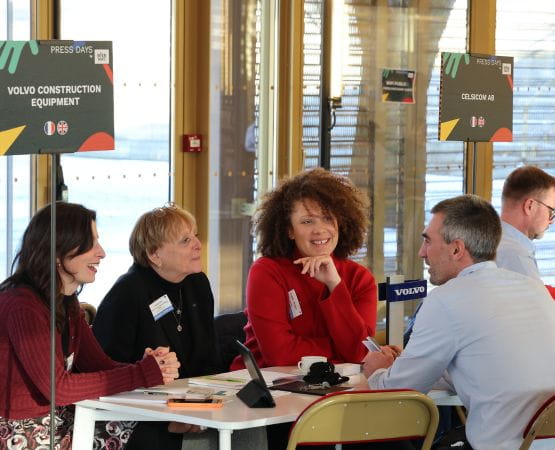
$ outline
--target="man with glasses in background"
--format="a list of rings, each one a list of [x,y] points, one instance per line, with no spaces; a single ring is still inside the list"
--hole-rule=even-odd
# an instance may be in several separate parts
[[[498,266],[510,270],[535,278],[540,280],[540,275],[535,256],[535,246],[532,240],[542,238],[555,217],[555,178],[538,167],[530,166],[523,166],[514,170],[505,181],[502,193],[501,217],[502,225],[502,237],[497,252],[496,262]],[[551,295],[555,295],[555,288],[549,287]]]

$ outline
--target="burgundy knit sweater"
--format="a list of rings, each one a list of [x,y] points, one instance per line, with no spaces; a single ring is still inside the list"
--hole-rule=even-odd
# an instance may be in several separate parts
[[[50,326],[49,311],[34,292],[27,288],[15,288],[0,293],[0,417],[12,419],[34,418],[47,414],[49,410],[50,384]],[[69,348],[68,355],[73,355],[73,368],[68,372],[65,367],[66,362],[63,353],[60,333],[56,332],[56,405],[61,406],[83,400],[130,390],[143,386],[148,387],[163,383],[162,376],[154,357],[150,356],[135,364],[123,364],[112,361],[104,354],[85,321],[82,314],[69,320]]]

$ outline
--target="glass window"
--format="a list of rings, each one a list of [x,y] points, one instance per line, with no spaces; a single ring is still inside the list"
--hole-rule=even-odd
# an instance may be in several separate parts
[[[555,3],[547,0],[540,0],[525,3],[513,0],[506,0],[497,3],[497,15],[495,48],[497,55],[514,57],[513,143],[494,143],[494,158],[492,200],[495,207],[500,209],[502,185],[507,175],[518,166],[526,164],[538,166],[555,176],[555,144],[553,138],[555,126],[555,80],[552,73],[555,63],[554,33],[555,25]],[[544,238],[535,242],[536,248],[536,256],[541,276],[546,284],[555,284],[555,263],[553,256],[555,249],[555,233],[552,231],[545,234]]]
[[[26,155],[19,156],[0,156],[0,277],[2,280],[10,274],[13,258],[19,249],[21,237],[30,217],[30,157]],[[26,0],[0,0],[0,40],[30,40],[30,2]],[[2,109],[0,104],[0,115]]]
[[[312,168],[319,165],[319,155],[320,137],[319,132],[321,109],[321,91],[322,47],[323,13],[324,5],[321,0],[304,0],[304,33],[303,40],[304,44],[303,79],[303,134],[302,138],[305,168]]]
[[[236,311],[243,308],[246,276],[253,259],[253,240],[251,234],[251,216],[257,182],[258,126],[258,100],[260,73],[261,2],[254,0],[246,0],[239,2],[228,0],[216,0],[211,2],[211,13],[210,138],[209,172],[210,176],[209,193],[209,274],[218,312]]]
[[[379,282],[388,274],[404,274],[407,279],[423,277],[423,263],[417,255],[426,213],[438,200],[463,193],[463,144],[438,142],[438,117],[440,54],[446,51],[465,52],[467,5],[465,0],[438,2],[415,1],[376,6],[377,2],[346,0],[344,11],[346,16],[348,48],[342,67],[342,107],[336,111],[335,125],[331,131],[331,170],[349,176],[358,187],[367,192],[372,201],[367,248],[363,248],[354,259],[370,267]],[[305,43],[303,135],[306,168],[318,165],[318,122],[319,109],[316,103],[320,94],[320,45],[322,1],[305,2]],[[415,71],[414,104],[382,100],[381,76],[384,69],[398,69]]]
[[[170,169],[171,0],[156,2],[156,8],[149,0],[123,0],[115,2],[106,0],[72,0],[62,2],[62,38],[70,40],[109,40],[113,42],[114,97],[115,121],[115,151],[66,154],[61,157],[64,179],[68,189],[68,200],[82,204],[97,211],[100,240],[107,254],[99,269],[96,282],[86,286],[80,296],[81,300],[97,305],[117,278],[128,269],[132,261],[128,249],[128,239],[134,223],[143,212],[166,203],[170,197],[171,174]]]

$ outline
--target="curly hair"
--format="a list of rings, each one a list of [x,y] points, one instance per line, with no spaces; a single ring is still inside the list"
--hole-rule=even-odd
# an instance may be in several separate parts
[[[278,187],[264,196],[261,203],[256,212],[254,222],[254,230],[258,237],[258,249],[264,257],[290,257],[295,249],[295,242],[288,237],[291,226],[290,218],[294,203],[298,201],[311,200],[317,203],[325,213],[333,215],[336,219],[338,224],[338,243],[334,253],[339,258],[345,258],[354,253],[363,245],[368,223],[368,217],[369,199],[346,178],[329,172],[321,168],[317,168],[304,171],[290,179],[283,180]]]

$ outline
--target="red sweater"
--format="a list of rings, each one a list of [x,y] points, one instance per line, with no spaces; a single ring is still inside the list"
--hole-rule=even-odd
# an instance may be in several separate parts
[[[33,418],[47,414],[49,410],[50,384],[50,326],[49,311],[32,290],[25,288],[6,290],[0,293],[0,382],[0,416],[9,419]],[[82,314],[69,320],[69,355],[73,354],[73,372],[66,372],[60,333],[56,332],[56,406],[66,405],[85,399],[90,399],[134,389],[143,386],[148,387],[163,383],[162,376],[155,359],[150,356],[135,364],[123,364],[112,361],[102,351],[85,321]]]
[[[333,258],[342,281],[330,294],[324,284],[307,275],[301,275],[302,265],[293,264],[293,259],[261,257],[250,268],[247,284],[247,309],[248,322],[245,327],[246,342],[261,367],[297,364],[303,355],[322,355],[334,362],[360,362],[368,352],[360,341],[375,333],[377,302],[377,290],[373,275],[368,269],[350,260]],[[292,289],[296,292],[302,314],[291,320],[289,308],[289,293]],[[230,369],[234,370],[244,367],[241,357],[236,357]]]

